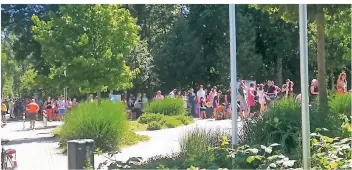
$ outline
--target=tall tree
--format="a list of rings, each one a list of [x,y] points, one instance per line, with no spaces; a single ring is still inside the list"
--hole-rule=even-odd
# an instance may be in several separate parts
[[[327,109],[327,91],[326,68],[325,45],[325,16],[331,16],[335,17],[341,14],[342,10],[345,13],[351,13],[350,5],[308,5],[308,10],[310,18],[309,19],[313,21],[316,25],[316,40],[317,54],[318,76],[318,81],[320,82],[319,95],[319,100],[322,109]],[[257,8],[275,15],[278,17],[283,19],[287,21],[296,23],[298,20],[298,5],[252,5]]]
[[[31,28],[34,34],[34,39],[40,43],[44,60],[51,63],[50,77],[58,81],[60,87],[68,86],[86,93],[93,92],[97,92],[100,99],[100,91],[108,89],[115,89],[122,90],[132,87],[131,81],[139,70],[131,70],[125,63],[125,56],[129,54],[132,49],[138,42],[138,27],[135,23],[128,10],[120,8],[120,5],[65,5],[60,7],[61,17],[51,15],[50,20],[46,22],[38,18],[38,16],[33,16],[32,19],[35,25]],[[66,76],[63,75],[66,70]]]
[[[58,11],[59,5],[55,4],[50,4],[46,5],[40,4],[2,4],[1,7],[1,27],[2,35],[7,36],[13,33],[16,37],[12,50],[17,61],[24,60],[28,60],[40,74],[48,75],[50,67],[48,63],[46,63],[41,54],[41,46],[38,42],[34,40],[31,28],[34,24],[31,19],[32,15],[36,15],[43,20],[49,20],[47,13],[52,12],[59,15]]]

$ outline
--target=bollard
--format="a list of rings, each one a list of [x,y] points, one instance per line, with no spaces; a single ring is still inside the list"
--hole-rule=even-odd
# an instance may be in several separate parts
[[[88,161],[93,168],[94,170],[94,151],[95,149],[94,144],[94,140],[90,139],[80,139],[78,140],[71,140],[67,142],[67,146],[68,164],[68,168],[69,170],[78,169],[83,169],[87,168],[87,165]],[[86,160],[86,158],[90,158],[90,160]]]
[[[25,125],[26,113],[24,111],[22,116],[23,122],[23,129],[25,129]]]
[[[43,119],[44,127],[47,127],[47,115],[45,110],[42,111]]]

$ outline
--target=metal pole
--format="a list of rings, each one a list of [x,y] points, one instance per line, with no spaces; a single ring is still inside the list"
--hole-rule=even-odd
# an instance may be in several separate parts
[[[67,102],[67,87],[65,87],[64,90],[64,94],[65,106]],[[65,67],[64,73],[65,79],[66,77],[66,69]]]
[[[235,4],[229,4],[229,15],[230,35],[230,68],[231,74],[230,72],[231,78],[231,95],[232,125],[232,146],[234,147],[238,142],[238,131],[237,112],[237,99],[236,95],[237,91],[235,85],[236,85],[237,77],[237,71],[236,64],[237,66],[236,55],[236,35],[235,14]]]
[[[299,7],[299,19],[300,41],[300,63],[301,85],[301,89],[302,103],[301,107],[302,123],[302,134],[303,156],[303,168],[306,169],[310,169],[310,162],[311,164],[310,157],[311,157],[310,152],[310,134],[309,111],[309,102],[308,87],[309,83],[308,76],[308,59],[307,26],[307,5],[305,4],[300,4]]]

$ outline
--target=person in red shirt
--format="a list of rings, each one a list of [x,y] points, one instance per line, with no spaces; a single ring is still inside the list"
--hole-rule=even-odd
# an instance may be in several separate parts
[[[34,129],[35,127],[36,116],[37,116],[39,110],[39,106],[38,105],[35,101],[35,99],[31,99],[31,101],[28,105],[27,103],[26,109],[28,113],[29,114],[27,114],[30,120],[30,129]]]

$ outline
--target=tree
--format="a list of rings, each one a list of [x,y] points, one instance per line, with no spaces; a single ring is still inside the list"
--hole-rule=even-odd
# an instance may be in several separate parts
[[[126,64],[132,69],[137,69],[140,71],[133,83],[134,86],[132,90],[136,93],[144,92],[145,93],[149,96],[155,88],[159,85],[159,81],[157,76],[154,71],[154,62],[153,58],[149,52],[148,47],[146,40],[142,40],[139,44],[136,45],[132,51],[128,56],[126,60]]]
[[[13,43],[12,49],[14,57],[17,61],[23,61],[30,57],[31,59],[27,61],[30,62],[38,72],[40,74],[48,75],[50,67],[48,63],[44,62],[45,61],[42,57],[41,52],[41,47],[39,43],[33,39],[33,36],[31,28],[34,24],[31,19],[32,15],[36,15],[43,20],[49,20],[47,13],[52,12],[58,15],[58,11],[59,5],[55,4],[50,4],[46,5],[40,4],[3,4],[1,7],[1,30],[4,37],[10,36],[10,34],[14,34],[17,37]]]
[[[318,76],[318,81],[320,82],[319,95],[319,101],[321,105],[321,109],[327,109],[328,104],[327,103],[327,87],[326,74],[325,43],[325,20],[326,16],[335,17],[342,14],[340,12],[346,13],[350,15],[351,11],[350,5],[308,5],[308,12],[309,12],[308,16],[311,16],[310,20],[313,20],[316,25],[316,34],[317,54]],[[297,23],[298,19],[298,5],[252,5],[258,9],[269,12],[271,14],[276,14],[276,16],[285,20],[289,22]]]
[[[90,93],[97,92],[100,99],[100,91],[108,89],[124,90],[132,87],[132,81],[139,70],[131,70],[125,63],[125,58],[138,42],[138,36],[137,34],[139,29],[134,20],[130,15],[129,11],[120,7],[120,5],[65,5],[60,7],[60,12],[62,16],[58,17],[52,14],[49,21],[45,22],[34,15],[32,19],[35,25],[31,28],[34,34],[34,39],[40,43],[43,57],[47,62],[51,64],[50,76],[49,77],[57,81],[60,87],[70,86],[73,89],[78,89],[84,93]],[[66,76],[63,75],[66,70]]]

